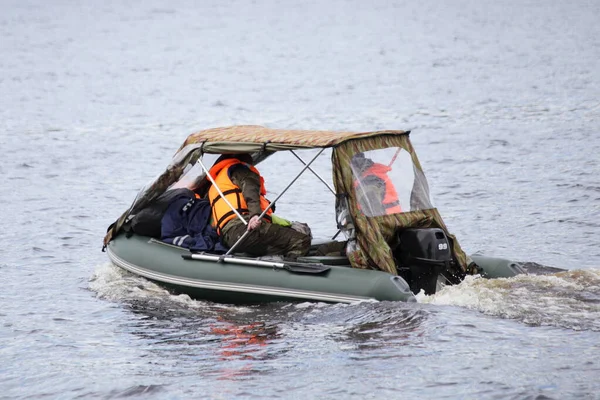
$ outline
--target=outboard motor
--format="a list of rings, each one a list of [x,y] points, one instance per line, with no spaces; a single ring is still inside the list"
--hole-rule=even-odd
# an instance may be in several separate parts
[[[399,237],[399,243],[394,252],[398,267],[398,274],[408,282],[412,291],[416,294],[423,288],[425,294],[430,295],[436,292],[437,281],[439,274],[447,270],[452,260],[452,255],[449,242],[443,230],[438,228],[426,228],[422,229],[406,229],[400,232]]]

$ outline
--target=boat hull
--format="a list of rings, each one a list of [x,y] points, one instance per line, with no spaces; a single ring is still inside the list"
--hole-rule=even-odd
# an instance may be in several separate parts
[[[280,268],[190,259],[191,254],[187,249],[166,244],[148,237],[136,235],[128,237],[122,233],[111,241],[107,247],[108,256],[114,264],[133,273],[158,283],[178,293],[184,293],[195,299],[201,299],[223,303],[240,304],[247,304],[282,301],[317,301],[333,303],[349,303],[368,300],[416,302],[416,298],[403,278],[381,271],[357,269],[349,266],[329,265],[326,271],[319,273],[299,273]],[[506,259],[474,255],[473,260],[483,269],[482,276],[488,278],[500,278],[511,277],[525,272],[519,264]]]
[[[168,245],[147,237],[134,235],[129,238],[120,234],[107,245],[108,256],[114,264],[131,272],[173,289],[177,292],[187,294],[194,298],[226,303],[241,304],[281,301],[318,301],[336,303],[349,303],[366,300],[415,302],[416,300],[408,285],[402,278],[380,271],[356,269],[348,266],[339,266],[331,265],[327,271],[316,274],[299,273],[262,266],[242,265],[185,259],[181,256],[191,254],[184,248]]]

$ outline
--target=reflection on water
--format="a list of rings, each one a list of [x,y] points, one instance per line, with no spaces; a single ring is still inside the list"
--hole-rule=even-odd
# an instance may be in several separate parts
[[[535,364],[535,369],[526,371],[513,363],[516,356],[520,357],[523,365],[529,365],[548,349],[555,356],[562,351],[580,353],[579,362],[590,362],[591,353],[582,353],[582,346],[589,349],[595,338],[589,335],[598,329],[598,271],[570,271],[547,275],[527,275],[514,278],[489,280],[472,276],[460,285],[445,288],[434,296],[419,295],[420,303],[362,302],[354,304],[280,303],[249,306],[232,306],[193,300],[186,296],[173,294],[145,280],[107,263],[98,267],[89,285],[101,297],[125,306],[136,317],[120,322],[119,330],[143,343],[155,365],[155,373],[159,376],[191,377],[197,391],[217,380],[225,385],[221,390],[229,396],[248,396],[248,381],[261,387],[259,393],[285,397],[284,392],[301,390],[316,396],[328,388],[339,397],[370,396],[363,383],[368,382],[393,397],[408,391],[438,398],[453,398],[457,390],[472,393],[484,393],[488,390],[508,396],[525,397],[545,391],[528,385],[530,379],[542,379],[558,367],[550,363]],[[559,330],[528,331],[527,326],[544,325],[586,330],[591,333],[574,342]],[[572,365],[570,371],[581,379],[596,373],[593,366],[581,367]],[[498,374],[508,377],[518,373],[520,378],[513,377],[513,387],[497,383]],[[477,384],[463,380],[465,375],[473,376],[476,370]],[[369,371],[369,376],[361,376],[361,367]],[[569,301],[569,293],[580,293]],[[205,380],[194,380],[201,375]]]
[[[217,335],[221,338],[222,343],[221,348],[221,355],[223,360],[236,358],[245,359],[253,359],[262,358],[256,353],[268,344],[269,340],[277,338],[277,327],[273,325],[269,326],[264,322],[258,322],[250,324],[240,325],[225,321],[219,318],[219,324],[214,324],[210,326],[210,333]]]
[[[163,356],[174,357],[191,363],[211,360],[210,365],[199,366],[203,373],[215,376],[219,379],[232,379],[259,372],[245,361],[265,360],[286,352],[277,344],[280,337],[277,323],[272,321],[277,309],[268,312],[269,306],[234,306],[193,300],[186,295],[175,294],[143,278],[138,277],[110,264],[105,264],[99,267],[90,281],[90,288],[98,293],[99,297],[119,302],[127,307],[138,318],[128,321],[122,328],[130,334],[146,341],[152,346],[152,352]]]

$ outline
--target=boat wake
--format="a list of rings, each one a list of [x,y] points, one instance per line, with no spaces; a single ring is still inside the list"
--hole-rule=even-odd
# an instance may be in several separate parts
[[[532,326],[552,326],[576,330],[600,331],[600,269],[595,269],[565,271],[547,275],[520,275],[510,278],[486,279],[476,276],[469,276],[461,284],[454,286],[447,286],[430,297],[421,293],[416,297],[420,303],[458,306],[480,311],[487,315],[497,316],[510,319],[515,319]]]
[[[98,297],[106,300],[125,304],[135,311],[139,311],[151,316],[163,318],[175,317],[196,316],[200,314],[208,318],[217,316],[225,310],[233,308],[234,306],[194,300],[185,294],[175,294],[156,284],[142,277],[133,274],[118,267],[108,262],[98,266],[89,281],[89,289],[96,293]],[[237,313],[244,313],[244,307],[236,307]]]
[[[422,292],[416,296],[419,303],[456,306],[478,311],[487,315],[520,321],[531,326],[550,326],[582,331],[600,331],[600,269],[566,271],[542,275],[521,275],[510,278],[487,279],[476,276],[469,276],[459,285],[447,286],[429,297]],[[100,298],[125,304],[133,309],[157,316],[167,317],[193,315],[197,317],[199,312],[206,318],[221,318],[224,313],[237,315],[240,319],[246,314],[258,313],[256,306],[235,306],[192,299],[184,294],[174,294],[146,279],[132,274],[110,263],[105,263],[98,267],[89,282],[89,287]],[[370,313],[365,313],[365,309],[374,308],[373,313],[380,316],[383,309],[387,309],[394,317],[386,314],[390,321],[398,321],[398,304],[372,301],[348,305],[329,305],[322,303],[312,303],[280,304],[276,306],[263,305],[261,313],[267,308],[272,319],[279,314],[280,322],[296,320],[294,315],[304,321],[316,311],[319,316],[325,309],[329,320],[332,312],[340,312],[346,316],[344,325],[349,322],[347,318],[357,318],[351,310],[357,307],[363,310],[360,314],[364,319],[368,314],[369,324],[374,322]],[[410,319],[414,317],[413,313],[418,309],[403,303],[402,310],[409,310]]]
[[[130,273],[110,263],[106,263],[97,267],[96,271],[89,281],[89,285],[90,289],[98,294],[98,297],[112,301],[119,300],[138,300],[142,298],[155,298],[168,297],[175,301],[179,301],[183,304],[193,306],[195,302],[185,295],[175,296],[171,295],[167,290],[146,279]]]

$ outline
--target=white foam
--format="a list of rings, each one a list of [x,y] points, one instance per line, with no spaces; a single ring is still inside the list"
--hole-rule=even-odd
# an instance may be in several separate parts
[[[447,286],[429,297],[420,292],[416,298],[422,303],[457,306],[480,311],[486,314],[516,319],[532,325],[548,325],[565,327],[573,329],[585,329],[600,330],[600,270],[575,270],[549,275],[521,275],[511,278],[485,279],[479,276],[469,276],[458,285]]]
[[[97,293],[99,297],[111,300],[127,299],[142,298],[152,296],[164,296],[169,295],[168,291],[147,280],[132,274],[118,267],[111,263],[105,263],[98,266],[89,281],[89,286],[91,290]]]
[[[94,273],[89,280],[89,288],[93,291],[97,293],[98,297],[112,301],[130,301],[134,300],[149,301],[161,300],[177,306],[182,306],[186,308],[206,309],[208,307],[214,311],[229,309],[235,308],[236,313],[248,313],[253,311],[251,307],[234,306],[225,304],[208,303],[205,301],[192,299],[188,294],[174,294],[157,284],[144,278],[129,272],[109,262],[97,266]]]

